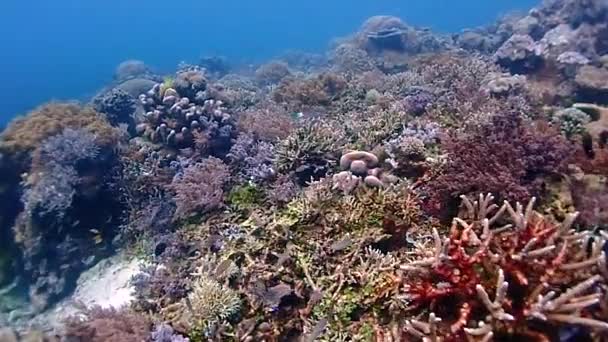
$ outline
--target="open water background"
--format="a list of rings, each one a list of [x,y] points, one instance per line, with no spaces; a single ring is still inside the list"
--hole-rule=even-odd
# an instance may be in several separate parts
[[[126,59],[141,59],[160,72],[172,72],[179,61],[196,62],[201,55],[222,55],[233,61],[250,63],[270,58],[291,49],[322,53],[334,38],[347,35],[357,30],[366,18],[380,14],[399,16],[409,24],[428,27],[440,32],[456,32],[462,29],[490,23],[500,15],[513,11],[525,11],[539,3],[531,0],[292,0],[4,0],[0,7],[0,127],[15,116],[51,99],[86,99],[111,80],[113,71],[117,64]]]

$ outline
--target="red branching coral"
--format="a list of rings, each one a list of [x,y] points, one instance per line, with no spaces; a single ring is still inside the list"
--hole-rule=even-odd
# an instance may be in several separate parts
[[[595,318],[598,310],[596,305],[604,294],[602,288],[606,281],[605,254],[602,249],[606,240],[589,232],[575,232],[571,226],[577,215],[572,213],[559,225],[533,211],[534,199],[525,208],[519,204],[514,208],[507,203],[500,207],[492,203],[493,196],[487,195],[474,202],[463,196],[464,215],[454,220],[448,236],[442,238],[436,229],[433,234],[434,247],[430,256],[427,248],[420,252],[425,256],[399,267],[404,273],[402,281],[409,312],[423,310],[430,314],[430,318],[443,318],[427,324],[435,325],[436,333],[448,340],[461,341],[465,339],[489,341],[492,336],[531,336],[539,334],[552,335],[549,331],[535,329],[529,322],[534,321],[547,325],[576,324],[599,330],[608,330],[608,324]],[[404,331],[415,336],[425,336],[419,321],[412,319],[406,321]]]
[[[175,218],[185,218],[197,212],[204,213],[208,212],[221,206],[223,202],[224,186],[228,181],[230,174],[228,166],[219,159],[212,157],[190,166],[176,176],[173,181],[169,186],[169,189],[174,191],[176,206]]]
[[[429,189],[434,197],[431,202],[446,204],[462,195],[475,194],[486,190],[496,194],[501,200],[510,200],[525,201],[541,192],[543,181],[547,176],[562,172],[572,151],[571,145],[556,132],[540,123],[526,122],[519,114],[512,112],[493,116],[488,123],[482,124],[468,132],[451,134],[442,144],[448,155],[448,160],[441,173],[435,180],[430,182]],[[433,210],[441,211],[446,208],[430,205]]]

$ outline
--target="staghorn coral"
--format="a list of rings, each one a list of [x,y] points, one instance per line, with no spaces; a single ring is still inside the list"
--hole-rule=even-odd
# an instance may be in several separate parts
[[[223,204],[224,186],[229,180],[230,175],[228,167],[219,159],[213,157],[209,157],[199,162],[184,169],[183,172],[177,174],[168,188],[175,193],[174,198],[176,205],[175,218],[183,219],[193,214],[199,213],[203,214],[218,208]]]
[[[295,172],[298,179],[301,184],[308,182],[311,178],[319,178],[326,174],[333,166],[337,162],[337,158],[336,154],[342,149],[342,144],[341,137],[333,132],[329,126],[319,121],[308,121],[298,128],[276,146],[276,159],[275,164],[278,170],[282,172]]]
[[[404,300],[412,318],[422,311],[431,317],[433,330],[416,318],[405,322],[404,331],[419,338],[435,336],[436,341],[440,335],[445,340],[507,338],[540,338],[551,339],[554,333],[550,326],[579,324],[593,330],[607,330],[608,324],[593,317],[604,289],[593,284],[603,284],[607,280],[600,275],[607,256],[602,250],[605,239],[590,232],[577,232],[571,228],[577,214],[569,214],[562,223],[553,223],[533,210],[534,198],[525,208],[519,204],[514,208],[506,202],[500,207],[493,203],[493,196],[481,194],[476,202],[462,196],[463,212],[461,217],[455,218],[449,232],[442,237],[435,229],[433,235],[434,246],[429,252],[426,246],[420,245],[419,257],[401,265],[403,288],[398,296]],[[531,326],[528,321],[546,322],[548,326]]]

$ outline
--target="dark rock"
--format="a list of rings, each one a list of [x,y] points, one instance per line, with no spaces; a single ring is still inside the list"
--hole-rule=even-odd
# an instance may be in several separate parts
[[[92,100],[94,109],[97,111],[105,114],[112,125],[116,126],[121,123],[127,124],[134,134],[134,121],[132,115],[136,109],[136,101],[134,97],[130,95],[125,91],[119,88],[114,88],[108,92],[98,95]]]

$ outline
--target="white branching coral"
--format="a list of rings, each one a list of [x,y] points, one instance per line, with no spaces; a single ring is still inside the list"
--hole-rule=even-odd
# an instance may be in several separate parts
[[[526,312],[527,316],[545,321],[552,321],[573,324],[579,324],[599,329],[608,330],[608,323],[580,316],[580,311],[588,307],[598,304],[602,296],[600,292],[592,290],[593,285],[601,280],[601,275],[595,275],[587,280],[577,284],[558,296],[556,291],[549,291],[546,295],[539,294],[536,302],[531,305],[530,309]],[[583,294],[590,292],[590,294]]]
[[[215,280],[207,276],[202,275],[194,281],[192,291],[188,296],[186,300],[187,306],[195,322],[198,327],[208,327],[223,321],[239,311],[241,303],[240,299],[237,293],[231,289],[222,285]]]
[[[405,321],[405,331],[410,334],[420,339],[424,342],[437,342],[442,341],[438,335],[437,324],[443,320],[431,312],[427,322],[425,322],[413,319]]]
[[[501,320],[511,321],[515,319],[513,316],[505,312],[503,305],[508,291],[509,283],[505,281],[504,273],[502,269],[500,269],[496,286],[496,292],[494,301],[491,301],[489,295],[481,284],[477,284],[476,287],[477,294],[480,299],[490,313],[494,319]]]

